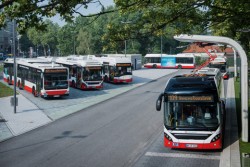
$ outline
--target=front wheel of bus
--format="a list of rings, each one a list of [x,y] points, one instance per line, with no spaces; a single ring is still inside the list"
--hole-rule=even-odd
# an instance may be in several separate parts
[[[71,86],[71,87],[75,88],[75,81],[72,81]]]
[[[38,97],[38,94],[34,87],[32,89],[32,93],[34,97]]]
[[[180,65],[178,65],[178,69],[182,69],[182,66]]]
[[[105,75],[104,80],[106,82],[108,82],[108,78],[107,75]]]
[[[22,89],[20,81],[18,81],[18,88],[21,90]]]

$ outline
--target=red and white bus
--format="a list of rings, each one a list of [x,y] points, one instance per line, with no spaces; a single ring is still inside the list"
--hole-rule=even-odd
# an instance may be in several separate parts
[[[25,59],[26,58],[21,58],[16,60],[17,70],[17,86],[21,89],[27,90],[28,92],[32,93],[35,97],[39,96],[46,97],[58,97],[62,96],[69,95],[68,73],[68,68],[62,66],[53,62],[49,62],[45,60],[40,60],[35,58],[31,58]],[[14,61],[13,58],[9,58],[4,61],[4,68],[3,75],[4,81],[10,84],[14,84],[14,74],[13,65]]]
[[[99,61],[102,63],[103,67],[103,75],[102,73],[105,82],[122,83],[128,83],[132,82],[132,63],[130,59],[125,57],[93,57],[94,59]]]
[[[225,125],[225,119],[226,115],[224,102],[222,99],[224,88],[218,88],[223,86],[223,79],[220,84],[216,84],[216,78],[213,76],[207,76],[204,74],[187,74],[170,78],[166,86],[164,93],[160,94],[156,103],[156,108],[159,112],[161,109],[162,98],[163,99],[164,113],[164,145],[171,148],[190,149],[223,149],[223,141]]]
[[[62,57],[56,58],[55,62],[61,64],[64,66],[69,68],[69,81],[71,86],[77,88],[85,90],[90,89],[99,89],[103,88],[102,69],[102,64],[98,61],[93,59],[89,56],[69,56],[67,57]]]
[[[216,68],[220,69],[221,72],[224,80],[230,79],[229,78],[229,74],[227,64],[227,58],[225,57],[218,57],[216,58],[212,61],[210,62],[208,66],[211,68]]]
[[[145,58],[145,62],[144,67],[149,68],[169,68],[188,69],[194,69],[195,67],[195,58],[193,54],[184,53],[182,54],[173,55],[161,54],[146,54],[144,58]]]

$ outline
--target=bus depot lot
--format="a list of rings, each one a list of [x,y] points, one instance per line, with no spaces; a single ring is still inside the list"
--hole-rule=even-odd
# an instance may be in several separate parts
[[[55,120],[76,112],[90,106],[106,100],[116,96],[132,89],[166,75],[173,73],[177,71],[176,69],[148,69],[144,68],[139,70],[133,71],[133,82],[128,84],[120,84],[104,83],[104,88],[100,90],[90,90],[86,91],[74,88],[70,88],[70,95],[58,98],[47,98],[49,99],[39,97],[35,97],[31,94],[24,90],[20,90],[20,93],[28,99],[33,103],[48,116],[51,120]],[[182,70],[188,72],[191,70]]]

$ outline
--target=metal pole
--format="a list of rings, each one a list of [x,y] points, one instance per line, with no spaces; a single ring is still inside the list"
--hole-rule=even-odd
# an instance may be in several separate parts
[[[125,58],[126,56],[126,47],[127,49],[126,39],[125,41]]]
[[[232,47],[234,54],[234,73],[235,79],[237,76],[237,66],[236,53],[235,49]]]
[[[160,61],[162,67],[162,52],[163,48],[162,43],[162,33],[161,36],[161,60]]]
[[[14,74],[14,113],[16,113],[16,78],[17,80],[16,71],[17,73],[16,66],[16,53],[15,49],[16,51],[15,46],[15,21],[13,18],[13,52],[14,62],[13,66]]]

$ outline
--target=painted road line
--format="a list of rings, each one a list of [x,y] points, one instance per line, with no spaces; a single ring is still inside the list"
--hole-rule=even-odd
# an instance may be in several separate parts
[[[202,159],[216,160],[220,160],[220,156],[205,155],[197,154],[188,154],[172,153],[162,153],[152,152],[148,152],[144,155],[147,156],[160,157],[175,158],[187,158]]]

